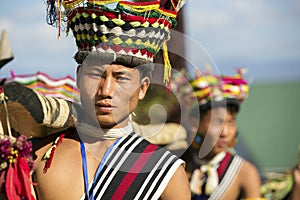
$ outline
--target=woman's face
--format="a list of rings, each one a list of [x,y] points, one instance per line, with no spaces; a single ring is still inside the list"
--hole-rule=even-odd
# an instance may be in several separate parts
[[[140,77],[140,72],[136,69],[126,67],[122,65],[112,64],[111,65],[95,66],[85,66],[81,70],[78,83],[81,94],[81,101],[83,106],[93,119],[97,120],[102,128],[118,128],[126,126],[128,124],[129,114],[135,110],[139,100],[144,98],[149,82],[149,78],[144,78],[141,82]]]
[[[236,113],[231,113],[224,107],[216,107],[218,108],[213,108],[207,112],[204,116],[201,117],[198,128],[197,133],[202,137],[201,143],[201,147],[211,148],[208,156],[213,156],[221,152],[230,147],[235,139],[237,131],[236,120]],[[200,145],[199,147],[198,151],[200,149]]]

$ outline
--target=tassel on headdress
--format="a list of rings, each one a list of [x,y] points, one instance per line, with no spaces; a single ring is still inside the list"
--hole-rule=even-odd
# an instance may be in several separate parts
[[[165,69],[164,67],[164,83],[168,84],[170,79],[171,73],[171,64],[169,58],[167,47],[167,42],[164,42],[163,45],[162,49],[163,53],[164,65]]]

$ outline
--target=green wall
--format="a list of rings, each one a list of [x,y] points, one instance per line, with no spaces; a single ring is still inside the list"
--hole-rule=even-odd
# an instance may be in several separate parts
[[[298,147],[300,143],[300,82],[293,82],[291,83],[255,84],[251,86],[249,98],[243,103],[241,111],[238,117],[240,135],[239,136],[243,142],[244,148],[246,148],[260,169],[264,171],[274,170],[278,171],[293,167],[298,160],[299,162]]]

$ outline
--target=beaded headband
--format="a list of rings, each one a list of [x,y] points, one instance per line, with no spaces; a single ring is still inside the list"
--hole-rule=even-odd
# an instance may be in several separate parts
[[[134,63],[143,64],[153,62],[153,58],[162,47],[165,64],[165,68],[164,81],[167,82],[169,78],[171,67],[167,52],[167,47],[166,43],[170,38],[170,29],[176,27],[176,19],[177,13],[186,0],[167,0],[162,6],[160,1],[148,2],[131,2],[116,0],[48,0],[48,23],[58,26],[60,34],[61,21],[67,21],[67,34],[71,28],[75,38],[78,51],[75,56],[76,62],[81,63],[89,52],[94,52],[107,54],[111,54],[117,60],[122,60],[125,65],[134,66]]]

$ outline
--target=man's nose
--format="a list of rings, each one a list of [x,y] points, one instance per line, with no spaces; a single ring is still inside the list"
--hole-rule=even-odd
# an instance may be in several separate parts
[[[224,124],[221,131],[221,136],[223,136],[223,137],[228,135],[229,131],[230,131],[230,127],[225,123]]]
[[[101,81],[100,82],[99,90],[101,94],[100,95],[104,97],[113,97],[115,86],[114,82],[112,77],[108,76],[109,77],[106,77]]]

